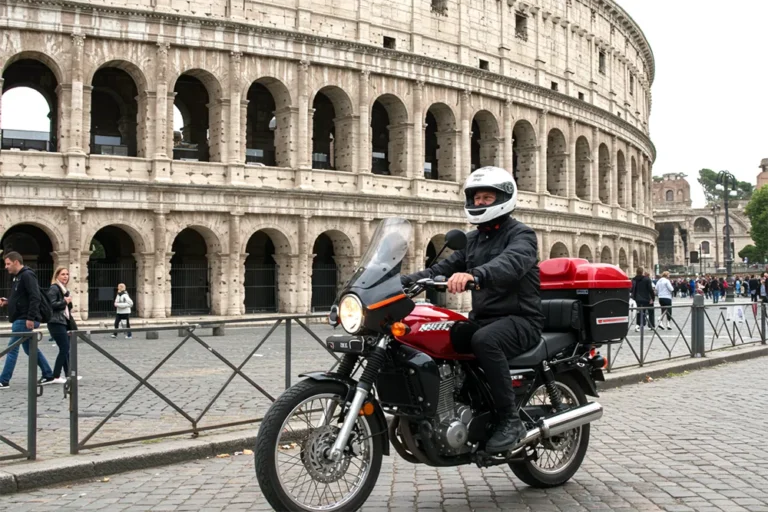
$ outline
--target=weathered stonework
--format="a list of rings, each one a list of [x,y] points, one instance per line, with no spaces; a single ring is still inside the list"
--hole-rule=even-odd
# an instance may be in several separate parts
[[[541,258],[568,255],[630,267],[656,262],[651,167],[656,154],[647,130],[655,62],[640,28],[612,1],[507,0],[479,5],[465,0],[447,1],[445,15],[432,12],[429,1],[334,2],[315,0],[257,2],[137,0],[130,9],[117,0],[50,1],[5,0],[0,5],[4,26],[0,61],[6,88],[25,85],[12,76],[13,65],[34,61],[43,83],[54,84],[48,93],[55,146],[51,152],[3,151],[0,155],[0,233],[22,224],[40,227],[51,241],[53,262],[71,267],[78,315],[88,318],[88,264],[97,231],[110,225],[122,229],[133,243],[139,316],[161,318],[172,315],[172,260],[184,255],[173,250],[179,234],[190,227],[204,239],[210,313],[233,316],[244,312],[247,246],[254,233],[265,232],[274,247],[271,264],[277,264],[278,311],[287,313],[311,310],[316,242],[322,234],[330,239],[339,282],[350,276],[380,218],[397,215],[414,221],[414,236],[406,265],[410,271],[422,266],[430,244],[439,245],[446,230],[464,226],[461,186],[473,165],[498,165],[515,170],[521,192],[516,217],[538,230]],[[103,113],[97,105],[106,89],[126,105],[116,126],[131,156],[99,155],[93,137]],[[273,161],[261,166],[245,160],[263,131],[249,113],[266,97],[273,117]],[[174,103],[186,118],[181,140],[192,141],[208,161],[173,160],[179,148],[173,129]],[[332,127],[330,149],[317,150],[323,123]],[[331,155],[335,170],[314,168],[318,152]],[[376,171],[376,154],[386,154],[387,174]],[[425,179],[424,162],[432,162],[437,179]],[[450,298],[450,306],[468,307],[468,297]],[[517,14],[528,20],[524,31],[514,30]],[[394,39],[394,49],[382,47],[384,37]]]

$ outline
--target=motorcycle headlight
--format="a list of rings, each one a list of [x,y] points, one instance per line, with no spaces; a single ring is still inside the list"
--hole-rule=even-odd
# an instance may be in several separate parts
[[[344,330],[351,334],[355,334],[361,329],[363,320],[363,308],[359,299],[354,295],[349,294],[344,296],[341,301],[339,307],[339,319]]]

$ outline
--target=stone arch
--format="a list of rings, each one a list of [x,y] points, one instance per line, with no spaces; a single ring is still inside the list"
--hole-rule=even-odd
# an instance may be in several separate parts
[[[599,201],[605,204],[610,204],[611,188],[611,169],[610,152],[606,144],[601,143],[598,148],[598,167]]]
[[[621,150],[618,150],[617,155],[618,200],[619,205],[624,208],[628,208],[627,193],[627,175],[626,160],[624,154]]]
[[[629,269],[629,263],[627,258],[627,254],[624,248],[620,248],[619,253],[619,267],[626,273],[628,273]]]
[[[118,284],[125,284],[128,293],[134,302],[134,311],[141,311],[140,316],[144,316],[145,308],[141,294],[144,290],[144,283],[140,282],[138,278],[136,254],[142,252],[134,240],[141,239],[120,226],[113,224],[99,228],[87,240],[90,255],[87,265],[88,276],[84,281],[87,285],[88,301],[87,313],[88,317],[112,317],[115,310],[113,304]]]
[[[631,165],[631,207],[637,211],[638,205],[639,183],[639,174],[637,165],[636,160],[634,156],[632,156],[630,161]]]
[[[18,252],[22,256],[24,265],[30,267],[35,273],[41,288],[45,290],[49,288],[54,269],[54,240],[46,229],[37,223],[17,223],[5,231],[0,239],[0,247],[3,255],[13,251]],[[4,297],[10,297],[10,293],[13,279],[6,270],[0,273],[0,293]]]
[[[130,238],[132,243],[135,247],[136,252],[152,252],[154,249],[154,244],[151,236],[145,236],[145,233],[149,235],[146,230],[134,222],[126,220],[120,220],[115,222],[114,218],[92,223],[85,223],[82,234],[82,251],[90,251],[91,241],[98,231],[111,226],[123,230]]]
[[[569,257],[569,252],[567,246],[562,242],[558,241],[552,245],[550,251],[549,258],[554,258]]]
[[[87,102],[90,110],[89,123],[90,129],[89,152],[93,154],[102,154],[119,156],[146,157],[146,149],[148,106],[144,93],[146,92],[146,79],[141,71],[133,64],[119,61],[112,61],[102,65],[94,73],[90,83],[92,87]]]
[[[592,255],[592,250],[589,246],[585,244],[580,247],[578,257],[589,261],[592,262],[594,261]]]
[[[371,156],[372,160],[371,165],[372,173],[385,175],[406,176],[407,172],[408,150],[408,110],[400,98],[393,94],[387,93],[377,97],[371,105],[370,116]]]
[[[601,252],[600,258],[600,262],[602,263],[613,264],[612,251],[609,246],[604,246]]]
[[[9,131],[3,136],[3,148],[10,148],[53,152],[62,151],[67,148],[62,147],[60,120],[63,106],[61,97],[58,92],[58,88],[61,83],[62,72],[54,60],[45,54],[38,52],[21,52],[8,59],[5,64],[2,75],[3,83],[2,93],[4,94],[17,88],[28,88],[40,94],[47,104],[49,109],[48,120],[49,132],[37,131],[20,131],[16,133]],[[7,123],[2,123],[1,128],[8,129]]]
[[[29,225],[42,231],[47,237],[50,240],[53,252],[63,252],[68,245],[65,234],[61,230],[62,224],[57,224],[55,218],[48,218],[36,212],[27,215],[21,215],[7,223],[7,227],[1,236],[20,226]],[[62,226],[66,227],[66,219],[60,219],[65,222]]]
[[[354,144],[355,122],[353,105],[347,93],[342,89],[336,86],[328,85],[315,92],[312,98],[312,167],[318,169],[328,169],[349,172],[354,171]]]
[[[459,177],[455,162],[455,155],[458,148],[458,135],[456,117],[451,107],[444,103],[434,103],[427,110],[425,117],[425,134],[424,138],[425,150],[425,166],[424,173],[426,178],[450,181],[458,181]]]
[[[312,265],[312,292],[311,305],[312,311],[324,311],[330,309],[340,286],[351,276],[354,269],[354,258],[355,250],[351,240],[343,231],[332,229],[319,234],[314,240],[312,252],[313,256]]]
[[[639,255],[637,250],[633,250],[632,253],[632,269],[633,271],[641,265]]]
[[[290,273],[290,266],[281,270],[279,265],[287,263],[280,260],[280,255],[290,255],[290,243],[287,237],[280,230],[272,228],[265,228],[253,232],[245,241],[245,250],[243,284],[244,291],[243,302],[243,313],[256,313],[285,311],[284,305],[286,297],[280,300],[278,283],[280,274]]]
[[[471,125],[471,171],[484,166],[500,166],[500,161],[499,141],[500,134],[498,122],[495,116],[487,110],[480,110],[474,115]]]
[[[146,75],[140,66],[129,60],[122,58],[120,59],[114,59],[106,61],[89,69],[85,76],[84,83],[92,83],[95,76],[99,71],[105,68],[115,68],[124,72],[130,76],[135,84],[140,94],[147,90],[149,85],[149,81]]]
[[[711,222],[707,218],[703,217],[697,217],[694,222],[694,233],[708,233],[714,230]]]
[[[260,163],[271,166],[291,167],[291,154],[292,140],[291,136],[293,124],[290,92],[283,82],[273,77],[262,77],[247,84],[242,97],[247,99],[244,119],[245,123],[243,144],[246,163]]]
[[[216,255],[221,252],[221,242],[215,232],[210,228],[196,224],[189,224],[178,232],[172,241],[170,267],[170,315],[180,315],[221,314],[221,307],[218,298],[220,287],[221,261]]]
[[[580,135],[576,142],[576,168],[575,172],[576,190],[576,195],[579,199],[586,200],[590,200],[592,195],[591,190],[591,166],[592,160],[590,146],[586,137]]]
[[[549,132],[547,140],[547,160],[546,164],[547,176],[547,190],[550,194],[558,196],[566,196],[567,192],[567,175],[566,171],[567,159],[567,148],[566,139],[562,131],[556,128],[552,128]]]
[[[536,131],[531,122],[524,119],[520,119],[515,124],[513,130],[513,172],[519,191],[536,192],[536,174],[537,136]]]
[[[223,106],[219,100],[222,98],[222,87],[217,78],[206,70],[196,68],[181,73],[169,86],[176,94],[174,104],[182,114],[184,125],[180,133],[174,133],[174,146],[173,155],[174,159],[188,159],[201,161],[220,162],[225,160],[223,138]]]

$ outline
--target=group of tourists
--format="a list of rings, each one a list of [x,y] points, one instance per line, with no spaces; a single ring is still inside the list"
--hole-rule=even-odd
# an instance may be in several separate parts
[[[49,333],[59,350],[52,370],[40,347],[37,353],[37,363],[43,374],[38,383],[42,385],[65,383],[69,372],[69,332],[77,330],[77,325],[72,313],[73,305],[71,294],[67,287],[70,279],[70,271],[65,267],[57,267],[53,275],[50,288],[45,292],[41,291],[37,278],[33,270],[23,264],[23,258],[18,252],[9,252],[3,256],[6,269],[13,278],[9,298],[0,297],[0,307],[8,307],[8,316],[12,333],[28,333],[38,328],[45,317]],[[126,326],[130,330],[130,315],[133,302],[126,290],[126,286],[122,283],[117,286],[118,291],[114,304],[116,309],[115,330],[123,320]],[[0,389],[8,389],[15,368],[19,350],[16,346],[7,353],[3,370],[0,376]],[[29,341],[25,341],[21,344],[27,356],[29,353]],[[9,346],[17,342],[21,337],[10,337]],[[126,334],[127,340],[132,337],[129,330]],[[117,332],[113,332],[112,338],[117,338]]]

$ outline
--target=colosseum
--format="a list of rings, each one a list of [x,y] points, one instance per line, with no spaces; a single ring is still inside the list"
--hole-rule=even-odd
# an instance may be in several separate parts
[[[415,228],[405,268],[413,271],[435,253],[448,229],[467,226],[462,211],[461,182],[477,166],[498,165],[514,171],[520,191],[516,217],[538,230],[540,258],[570,255],[629,267],[654,264],[656,233],[652,216],[651,168],[656,152],[647,132],[655,61],[647,39],[632,18],[612,0],[364,0],[79,0],[2,0],[2,92],[30,88],[48,103],[47,131],[17,131],[4,116],[0,164],[2,249],[20,251],[44,284],[57,264],[70,267],[77,314],[82,320],[111,314],[116,283],[124,282],[136,300],[138,316],[150,318],[191,315],[237,315],[260,312],[300,313],[327,310],[339,283],[349,276],[379,220],[394,215],[410,218]],[[449,297],[448,306],[468,307],[468,297]]]

